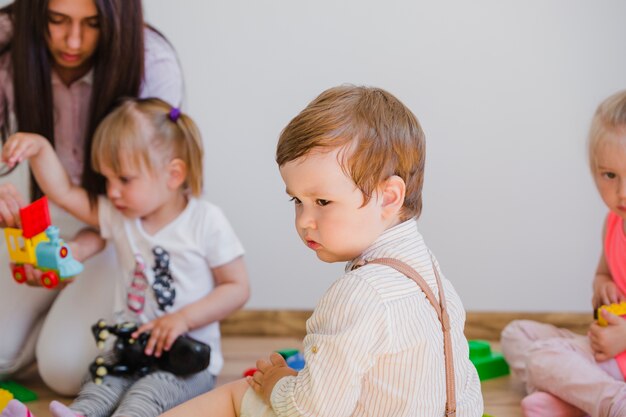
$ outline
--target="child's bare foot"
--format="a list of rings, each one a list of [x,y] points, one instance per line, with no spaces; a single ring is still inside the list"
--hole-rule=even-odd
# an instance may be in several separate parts
[[[82,417],[63,404],[57,401],[52,401],[49,406],[49,409],[53,417]]]
[[[557,397],[545,392],[537,391],[525,397],[521,403],[522,410],[525,417],[582,417],[587,416],[585,412],[568,403],[565,402]]]
[[[24,404],[17,400],[14,399],[9,402],[0,415],[0,417],[34,417],[30,411]]]

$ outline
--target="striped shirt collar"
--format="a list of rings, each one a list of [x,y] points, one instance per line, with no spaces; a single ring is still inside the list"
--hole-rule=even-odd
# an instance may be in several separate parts
[[[369,247],[358,257],[347,263],[344,271],[348,272],[361,266],[373,259],[384,257],[393,257],[398,250],[398,246],[405,242],[422,240],[417,227],[417,219],[412,218],[401,223],[386,230],[375,240],[373,244]]]

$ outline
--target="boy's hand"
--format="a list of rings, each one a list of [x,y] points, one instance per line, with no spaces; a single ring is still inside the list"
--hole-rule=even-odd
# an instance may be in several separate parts
[[[287,376],[296,376],[297,372],[289,367],[283,357],[278,353],[275,352],[270,355],[270,361],[268,361],[261,359],[257,361],[256,366],[257,370],[253,376],[247,377],[247,382],[256,393],[260,395],[267,404],[270,404],[271,393],[278,380]]]
[[[601,326],[594,322],[590,327],[588,334],[592,350],[594,351],[594,357],[598,362],[607,360],[613,358],[618,354],[626,350],[626,320],[603,309],[599,311],[607,322],[607,326]]]
[[[12,167],[19,163],[36,155],[48,142],[43,136],[36,134],[19,132],[10,136],[7,140],[2,149],[2,160],[10,167]]]
[[[168,351],[179,336],[190,330],[183,315],[179,312],[167,314],[140,326],[132,335],[133,338],[137,338],[142,333],[150,331],[151,334],[144,351],[145,355],[150,355],[154,354],[155,357],[160,357],[164,351]]]

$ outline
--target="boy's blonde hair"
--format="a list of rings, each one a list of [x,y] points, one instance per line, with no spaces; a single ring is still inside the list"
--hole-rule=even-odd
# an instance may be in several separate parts
[[[412,112],[390,93],[378,88],[346,85],[327,89],[287,124],[281,133],[277,147],[276,160],[279,166],[305,156],[314,150],[329,151],[339,147],[345,147],[340,164],[364,195],[364,205],[369,201],[379,185],[391,176],[396,175],[403,179],[406,185],[406,195],[401,214],[402,220],[420,216],[422,205],[422,193],[425,159],[425,136],[417,119]]]
[[[92,164],[96,172],[101,172],[102,165],[107,165],[117,174],[121,173],[122,159],[138,167],[147,169],[149,173],[154,174],[175,158],[181,159],[186,165],[187,173],[184,186],[193,196],[198,196],[202,193],[203,179],[202,170],[203,148],[200,132],[193,120],[162,100],[155,98],[147,99],[126,99],[101,122],[94,134],[92,153]]]
[[[588,147],[589,161],[592,172],[596,171],[597,164],[596,157],[597,149],[608,140],[610,135],[616,133],[622,135],[626,135],[626,89],[610,96],[600,103],[593,117],[589,134],[588,143]]]

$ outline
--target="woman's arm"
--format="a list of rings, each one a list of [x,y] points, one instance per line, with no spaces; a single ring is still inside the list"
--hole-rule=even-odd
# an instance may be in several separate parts
[[[10,137],[2,150],[2,158],[9,166],[13,166],[27,159],[37,182],[49,199],[82,221],[92,226],[98,226],[98,214],[97,205],[91,206],[86,190],[73,184],[50,143],[40,135],[29,133],[16,133]]]

